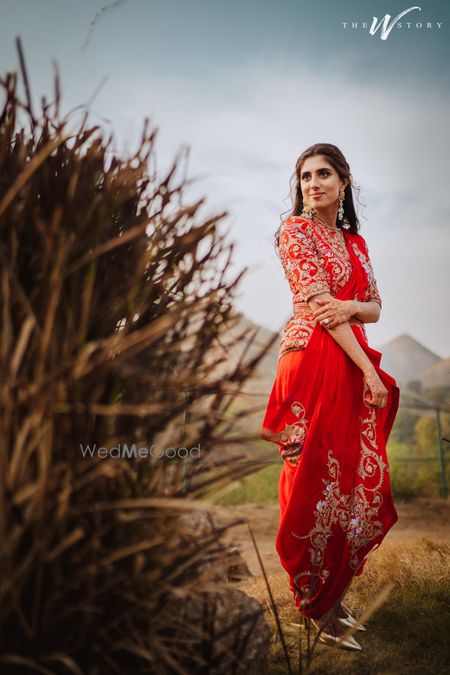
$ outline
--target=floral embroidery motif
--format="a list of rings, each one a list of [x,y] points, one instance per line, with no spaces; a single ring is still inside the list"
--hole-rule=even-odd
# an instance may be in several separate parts
[[[323,583],[330,573],[328,569],[323,569],[325,551],[328,539],[333,535],[333,526],[338,525],[343,531],[350,546],[349,555],[349,565],[356,572],[366,556],[361,555],[361,549],[365,549],[369,543],[383,534],[383,525],[378,515],[379,510],[383,503],[383,497],[379,489],[383,483],[385,474],[388,470],[388,466],[376,452],[378,448],[376,437],[376,410],[371,406],[364,404],[370,412],[364,419],[360,415],[361,427],[360,441],[361,451],[357,472],[362,481],[352,489],[349,494],[342,494],[340,486],[340,470],[339,461],[334,457],[332,448],[328,450],[328,474],[331,480],[323,479],[324,487],[321,498],[317,501],[314,512],[315,524],[306,535],[300,535],[292,530],[291,535],[300,540],[309,539],[311,544],[308,551],[315,572],[303,570],[293,578],[294,591],[301,600],[299,608],[306,608],[310,597],[314,594],[318,583]]]
[[[297,419],[293,424],[286,424],[278,437],[278,442],[280,445],[280,451],[282,458],[293,466],[297,465],[302,451],[307,430],[307,420],[305,417],[305,411],[304,406],[297,401],[292,403],[291,410]]]
[[[364,486],[366,490],[374,492],[380,488],[383,482],[385,473],[389,473],[389,467],[378,453],[379,449],[376,436],[376,409],[364,402],[366,408],[369,412],[368,416],[364,418],[359,417],[361,424],[361,443],[362,451],[358,467],[357,472],[363,479],[374,479],[374,486],[371,488],[369,480],[366,481]],[[366,383],[364,382],[363,398],[369,393],[369,389]]]
[[[304,349],[308,343],[315,326],[315,322],[312,315],[312,311],[308,304],[302,303],[295,303],[294,311],[294,315],[284,327],[282,340],[279,353],[280,358],[284,353],[301,348]]]
[[[293,401],[289,409],[294,415],[296,419],[291,423],[286,423],[282,430],[276,433],[268,429],[263,429],[261,433],[261,437],[267,440],[278,444],[281,456],[287,462],[293,467],[297,466],[301,454],[303,449],[308,427],[308,421],[305,416],[305,407],[298,401]]]
[[[366,273],[368,282],[368,288],[364,301],[374,300],[382,307],[382,301],[378,289],[372,265],[369,257],[367,245],[363,238],[361,237],[364,249],[364,252],[359,248],[355,242],[352,242],[352,246],[355,253],[359,259]]]
[[[305,226],[288,219],[280,233],[279,249],[280,257],[286,277],[293,293],[298,300],[306,302],[309,298],[318,293],[330,291],[327,274],[320,261],[312,239]],[[309,224],[308,220],[304,221]]]
[[[302,216],[291,216],[285,220],[280,231],[279,252],[281,262],[293,295],[293,315],[284,326],[279,349],[278,358],[287,352],[306,348],[316,324],[313,318],[313,313],[307,302],[313,295],[325,292],[335,296],[348,280],[352,271],[352,265],[342,230],[324,225]],[[368,286],[365,297],[355,297],[361,301],[375,300],[382,306],[364,238],[360,236],[364,252],[353,243],[354,249],[363,264],[368,276]],[[363,337],[367,340],[364,324],[353,317],[349,322],[355,325],[361,330]]]

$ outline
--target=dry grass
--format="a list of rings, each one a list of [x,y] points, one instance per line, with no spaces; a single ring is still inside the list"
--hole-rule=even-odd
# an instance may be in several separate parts
[[[360,620],[365,611],[389,584],[393,584],[387,599],[366,623],[368,631],[353,633],[364,649],[357,654],[319,644],[315,652],[309,672],[324,675],[343,673],[350,675],[382,674],[387,675],[443,675],[450,672],[450,545],[424,537],[407,542],[385,541],[368,559],[364,573],[354,581],[344,601]],[[269,575],[269,582],[274,596],[294,670],[298,667],[298,653],[299,631],[305,647],[305,631],[289,624],[301,622],[294,605],[285,572]],[[240,583],[240,588],[263,604],[273,632],[270,674],[288,672],[263,578],[258,578]]]
[[[230,269],[233,247],[218,227],[226,213],[201,216],[202,199],[188,204],[185,195],[190,181],[180,174],[178,157],[163,177],[156,171],[155,144],[157,130],[145,123],[137,152],[125,158],[112,155],[112,142],[99,127],[88,126],[88,110],[78,120],[60,115],[60,82],[56,76],[54,102],[41,101],[41,112],[34,111],[21,47],[19,57],[26,96],[20,101],[17,73],[0,78],[0,317],[0,668],[2,675],[30,673],[92,675],[205,672],[215,663],[215,673],[229,673],[236,652],[245,664],[247,639],[256,617],[219,611],[223,597],[234,607],[225,578],[222,530],[207,528],[205,497],[255,468],[226,459],[211,463],[209,450],[242,443],[233,431],[245,411],[230,416],[229,406],[266,351],[247,359],[245,349],[254,337],[247,330],[233,338],[245,351],[238,363],[228,363],[228,329],[238,322],[233,300],[242,272],[232,279]],[[202,454],[198,456],[83,456],[79,445],[112,448],[125,444],[139,448],[192,448],[201,442]]]

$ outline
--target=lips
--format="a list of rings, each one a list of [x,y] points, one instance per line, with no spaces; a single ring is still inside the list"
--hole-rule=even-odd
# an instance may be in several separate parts
[[[320,197],[323,196],[324,193],[314,193],[313,195],[312,193],[312,198],[315,199]]]

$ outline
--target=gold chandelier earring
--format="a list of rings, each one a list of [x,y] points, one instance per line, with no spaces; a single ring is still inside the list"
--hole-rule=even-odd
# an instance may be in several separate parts
[[[339,197],[339,198],[338,219],[342,221],[344,220],[344,209],[343,204],[345,196],[345,189],[342,187],[340,188]]]
[[[301,215],[307,217],[312,218],[316,213],[312,206],[311,206],[305,202],[303,202],[302,207],[302,211]]]

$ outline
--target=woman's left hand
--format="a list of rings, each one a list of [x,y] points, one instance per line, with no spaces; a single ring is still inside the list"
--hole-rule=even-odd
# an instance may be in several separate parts
[[[316,302],[322,306],[313,312],[313,316],[316,321],[327,328],[332,328],[349,320],[356,313],[357,309],[356,300],[341,300],[334,298],[328,300],[321,300],[317,299]],[[327,323],[323,323],[326,318],[330,319]]]

